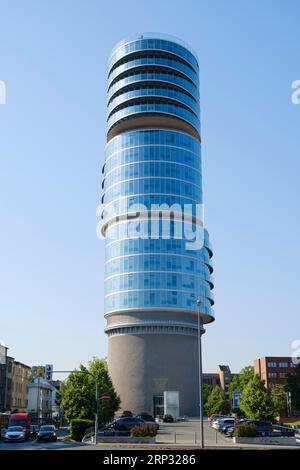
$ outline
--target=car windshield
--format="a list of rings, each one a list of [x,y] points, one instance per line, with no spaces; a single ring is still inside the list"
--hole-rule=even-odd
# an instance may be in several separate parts
[[[21,426],[13,426],[8,428],[8,432],[22,432],[23,430]]]
[[[41,426],[40,431],[52,431],[54,430],[53,426]]]
[[[25,426],[27,425],[27,421],[26,420],[18,419],[11,419],[10,422],[11,427],[16,427]]]

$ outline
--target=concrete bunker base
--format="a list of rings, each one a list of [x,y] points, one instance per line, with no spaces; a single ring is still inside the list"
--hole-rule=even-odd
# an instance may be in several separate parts
[[[180,416],[197,416],[199,412],[199,407],[197,337],[192,335],[168,334],[125,334],[123,335],[113,335],[109,337],[108,358],[108,365],[110,374],[115,387],[121,398],[121,410],[130,410],[134,413],[148,412],[153,413],[153,396],[162,395],[164,391],[179,391]]]

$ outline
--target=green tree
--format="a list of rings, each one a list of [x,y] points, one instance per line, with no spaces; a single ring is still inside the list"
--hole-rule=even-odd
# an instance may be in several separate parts
[[[217,413],[224,414],[228,413],[229,409],[227,401],[224,392],[218,386],[214,386],[212,390],[207,399],[206,403],[204,407],[207,414],[208,415],[214,414]]]
[[[289,375],[287,378],[287,382],[286,389],[291,395],[291,399],[292,405],[296,410],[300,410],[300,363],[299,363],[294,370],[294,373]]]
[[[286,411],[287,403],[287,396],[286,387],[281,385],[279,385],[271,389],[271,394],[275,408],[277,414],[279,415]]]
[[[243,391],[242,395],[240,399],[240,405],[241,409],[245,414],[247,418],[257,420],[273,420],[276,413],[275,406],[271,394],[270,390],[265,387],[265,384],[256,373],[253,378],[248,382]]]
[[[229,392],[230,400],[232,400],[232,398],[233,392],[240,391],[242,392],[243,390],[251,379],[253,379],[254,375],[254,370],[252,366],[247,366],[241,370],[239,374],[235,375],[232,380],[229,387]]]
[[[229,395],[230,401],[231,411],[240,415],[243,415],[239,409],[236,409],[232,407],[233,392],[241,391],[242,392],[251,379],[254,377],[254,370],[252,366],[247,366],[241,370],[239,374],[235,375],[232,380],[229,387]]]
[[[105,360],[100,360],[95,358],[89,362],[89,369],[92,374],[97,378],[99,386],[98,389],[100,401],[98,402],[99,420],[100,423],[106,423],[111,421],[114,415],[119,408],[121,403],[120,397],[115,390],[108,372],[107,363]],[[104,393],[108,393],[111,399],[106,401],[104,400],[100,399]]]
[[[36,366],[30,367],[32,368],[28,371],[27,378],[28,382],[32,383],[36,377],[37,370],[43,370],[44,368],[43,364],[38,366]]]
[[[109,422],[113,417],[120,405],[120,399],[115,390],[108,373],[106,361],[95,358],[89,362],[88,369],[81,364],[79,370],[84,373],[71,373],[62,388],[62,395],[61,406],[68,421],[75,419],[88,419],[93,420],[95,411],[95,382],[92,376],[86,373],[89,372],[96,378],[98,385],[98,414],[99,424]],[[105,402],[101,398],[104,392],[110,394],[110,400]]]
[[[212,390],[212,386],[208,384],[203,384],[203,403],[204,407]]]

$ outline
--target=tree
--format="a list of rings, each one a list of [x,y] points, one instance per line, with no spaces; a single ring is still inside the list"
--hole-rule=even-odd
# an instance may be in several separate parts
[[[119,395],[117,394],[115,390],[108,372],[107,363],[105,360],[100,360],[95,358],[89,362],[89,369],[92,374],[97,378],[99,386],[98,388],[99,396],[100,400],[98,405],[99,415],[99,423],[105,423],[110,422],[117,410],[119,409],[121,402]],[[106,401],[101,399],[102,395],[108,393],[110,399]]]
[[[300,410],[300,363],[299,363],[294,370],[293,374],[288,375],[287,380],[286,390],[291,393],[291,399],[292,405],[295,409],[296,410]]]
[[[276,413],[277,414],[279,415],[286,411],[287,403],[287,396],[286,387],[281,385],[275,386],[277,387],[272,388],[271,393],[272,399],[275,407]]]
[[[203,405],[204,407],[212,390],[212,386],[208,384],[203,384]]]
[[[208,397],[204,408],[207,414],[208,415],[220,413],[220,414],[224,414],[228,413],[228,405],[224,392],[218,386],[214,386],[212,390]]]
[[[230,384],[229,388],[229,392],[230,400],[232,400],[232,395],[234,391],[241,391],[241,393],[248,383],[254,376],[254,370],[252,366],[247,366],[241,370],[239,374],[235,375]]]
[[[39,366],[35,366],[31,367],[31,368],[28,372],[27,379],[30,383],[34,382],[35,378],[37,378],[37,372],[38,372],[40,377],[43,377],[44,375],[44,367],[46,366],[40,365]]]
[[[233,393],[238,391],[243,392],[244,389],[249,382],[254,376],[254,370],[252,366],[247,366],[241,370],[239,374],[235,375],[232,380],[229,387],[229,395],[230,401],[231,411],[235,413],[242,414],[239,409],[232,408]]]
[[[273,420],[276,413],[276,410],[272,398],[270,390],[265,387],[265,384],[256,373],[253,378],[248,382],[243,391],[242,395],[240,399],[240,405],[241,409],[245,414],[247,418],[257,420]]]
[[[109,422],[113,417],[120,405],[120,399],[115,390],[108,373],[106,361],[95,358],[89,362],[88,369],[81,364],[79,370],[84,373],[71,373],[62,388],[62,397],[61,406],[68,421],[75,419],[88,419],[93,420],[95,412],[95,382],[92,376],[86,373],[89,372],[96,378],[98,385],[98,415],[99,423]],[[101,398],[104,392],[110,395],[110,400],[105,402]]]

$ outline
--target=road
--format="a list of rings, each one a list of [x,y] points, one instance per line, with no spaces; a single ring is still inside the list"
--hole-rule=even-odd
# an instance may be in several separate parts
[[[181,445],[189,445],[187,446],[199,445],[199,421],[193,420],[180,423],[161,424],[156,441],[158,445],[169,445],[174,446],[174,444]],[[111,446],[110,444],[95,447],[94,445],[75,443],[63,440],[63,438],[68,432],[64,429],[58,431],[58,440],[54,443],[39,443],[35,440],[29,440],[23,443],[8,443],[0,442],[0,450],[89,450],[114,448],[115,445]],[[214,431],[205,421],[204,426],[205,445],[219,446],[225,446],[232,445],[232,440],[224,437]]]
[[[42,443],[38,443],[36,440],[30,439],[22,443],[5,443],[4,441],[0,441],[0,451],[3,450],[62,450],[73,449],[81,446],[81,444],[77,444],[72,442],[64,441],[62,440],[67,433],[68,432],[64,429],[58,431],[58,437],[57,442]]]
[[[36,440],[29,440],[24,443],[5,443],[0,440],[0,450],[86,450],[107,450],[128,449],[137,448],[135,449],[157,450],[162,449],[199,448],[199,420],[191,420],[184,422],[173,423],[167,424],[161,424],[156,439],[156,444],[146,445],[139,444],[134,445],[130,444],[110,444],[108,443],[95,445],[76,443],[62,440],[67,433],[67,429],[58,430],[58,439],[56,443],[37,443]],[[227,438],[210,427],[207,421],[204,424],[204,442],[206,448],[232,449],[241,447],[240,445],[234,444],[231,438]],[[254,445],[244,445],[243,447],[251,448]],[[281,446],[271,446],[271,448],[284,448]],[[260,446],[267,449],[270,446]]]

